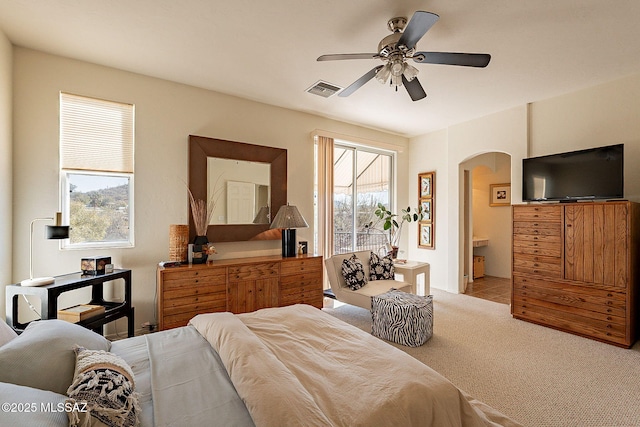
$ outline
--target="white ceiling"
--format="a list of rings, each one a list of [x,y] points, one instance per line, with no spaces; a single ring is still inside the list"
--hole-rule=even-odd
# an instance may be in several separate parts
[[[0,29],[16,45],[196,86],[287,108],[299,110],[407,136],[415,136],[506,109],[640,73],[640,0],[534,0],[526,1],[503,0],[395,0],[276,0],[268,1],[246,0],[0,0]],[[316,62],[321,54],[376,52],[378,41],[390,33],[385,25],[392,16],[411,16],[416,9],[440,14],[440,19],[417,45],[418,50],[490,53],[493,59],[486,69],[424,64],[414,64],[420,71],[419,78],[429,97],[413,103],[403,89],[398,92],[373,80],[346,99],[334,95],[327,99],[304,92],[319,79],[345,87],[378,64],[379,60]]]

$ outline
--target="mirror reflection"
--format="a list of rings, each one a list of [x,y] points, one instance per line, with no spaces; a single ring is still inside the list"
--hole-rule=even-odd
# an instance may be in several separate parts
[[[217,200],[210,224],[216,225],[229,224],[270,224],[270,185],[271,163],[266,163],[227,159],[212,157],[207,157],[207,194],[211,196],[215,192]]]

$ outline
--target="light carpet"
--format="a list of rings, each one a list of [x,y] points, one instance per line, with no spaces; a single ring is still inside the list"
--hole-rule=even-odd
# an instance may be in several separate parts
[[[509,306],[460,294],[453,294],[438,290],[431,290],[434,297],[434,333],[432,338],[421,347],[411,348],[391,343],[436,370],[461,389],[526,426],[640,426],[640,342],[631,349],[624,349],[511,318]],[[368,310],[348,305],[335,308],[324,308],[326,312],[367,332],[371,332],[371,316]]]

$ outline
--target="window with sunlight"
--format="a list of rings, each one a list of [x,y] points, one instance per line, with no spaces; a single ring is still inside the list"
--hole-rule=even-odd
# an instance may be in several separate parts
[[[376,219],[374,212],[379,202],[389,207],[392,198],[393,178],[393,153],[360,146],[352,146],[336,142],[334,149],[333,166],[334,224],[334,253],[337,254],[368,249],[377,251],[387,243],[387,234],[382,231],[381,227],[371,229],[365,226]]]
[[[87,248],[132,247],[134,243],[133,224],[134,133],[134,105],[60,93],[60,157],[63,215],[70,227],[70,237],[64,248]]]

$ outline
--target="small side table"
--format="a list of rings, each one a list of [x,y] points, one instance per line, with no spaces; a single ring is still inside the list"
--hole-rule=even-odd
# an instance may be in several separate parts
[[[402,274],[403,280],[412,284],[413,286],[413,293],[417,295],[428,296],[430,293],[430,264],[425,262],[407,261],[404,264],[394,263],[395,272]],[[418,283],[418,278],[421,274],[424,277],[420,287]]]
[[[89,304],[96,305],[103,305],[106,313],[77,323],[102,335],[102,325],[126,316],[128,320],[128,337],[132,337],[134,333],[134,308],[131,304],[131,270],[125,269],[117,269],[112,272],[101,275],[91,276],[74,273],[55,277],[55,283],[36,287],[23,287],[18,284],[6,286],[6,321],[16,332],[21,333],[28,323],[23,324],[18,322],[18,295],[33,295],[40,298],[40,313],[42,319],[53,319],[57,317],[58,304],[57,300],[60,295],[65,292],[90,286],[92,287],[92,298]],[[103,286],[105,282],[119,279],[124,280],[124,302],[113,302],[105,300],[103,296]]]

